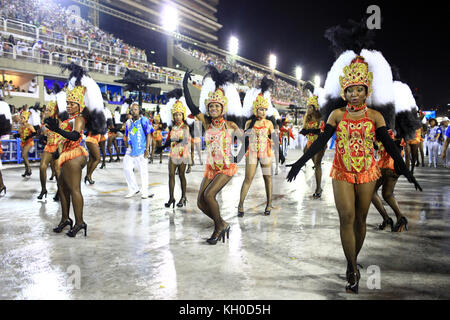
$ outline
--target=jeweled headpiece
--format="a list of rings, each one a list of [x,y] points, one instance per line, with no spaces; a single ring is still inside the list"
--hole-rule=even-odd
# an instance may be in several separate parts
[[[177,100],[173,105],[171,109],[172,118],[173,120],[173,115],[178,112],[182,113],[183,115],[183,120],[186,120],[186,108],[180,100]]]
[[[56,101],[51,101],[46,105],[46,109],[49,110],[49,117],[54,118],[56,114],[57,109],[57,105]]]
[[[84,111],[85,105],[84,100],[84,96],[86,89],[84,86],[76,86],[71,90],[67,90],[67,95],[66,100],[67,102],[71,102],[78,103],[80,106],[80,113]]]
[[[222,115],[224,115],[227,111],[228,98],[225,95],[224,89],[218,88],[213,92],[208,92],[208,97],[205,101],[206,109],[206,113],[209,117],[209,112],[208,108],[211,103],[217,103],[221,105],[222,105],[223,109],[222,110]]]
[[[160,123],[161,121],[161,119],[160,114],[157,114],[154,118],[154,120]]]
[[[267,98],[266,100],[261,92],[257,97],[256,99],[253,103],[253,113],[256,117],[257,115],[257,109],[262,108],[268,110],[269,106],[269,102]]]
[[[343,71],[344,75],[339,77],[339,82],[341,86],[341,97],[346,101],[345,94],[345,89],[351,86],[362,85],[367,87],[367,99],[372,92],[372,88],[373,74],[369,70],[367,62],[364,61],[364,57],[358,56],[353,59],[350,65],[344,67]]]
[[[20,116],[24,118],[25,121],[28,121],[30,117],[31,113],[30,111],[22,111],[20,114]]]
[[[316,95],[312,95],[314,96],[309,97],[306,104],[307,106],[312,105],[317,110],[319,109],[318,100],[318,96]]]

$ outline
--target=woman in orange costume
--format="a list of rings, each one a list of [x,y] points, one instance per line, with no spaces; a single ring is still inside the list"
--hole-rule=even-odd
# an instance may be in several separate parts
[[[36,131],[32,125],[28,122],[31,112],[29,111],[22,111],[20,115],[20,123],[19,132],[13,136],[16,138],[20,137],[21,141],[22,158],[23,158],[25,166],[25,173],[21,177],[31,176],[32,172],[28,158],[28,153],[30,149],[34,146],[33,137],[36,133]]]
[[[266,195],[266,207],[264,211],[264,215],[270,215],[272,206],[272,163],[273,157],[272,144],[273,146],[272,137],[274,134],[274,109],[271,103],[270,90],[274,83],[268,78],[264,77],[261,82],[261,89],[251,89],[247,92],[243,102],[243,108],[244,116],[250,118],[245,125],[245,131],[249,138],[248,149],[246,153],[246,163],[245,178],[242,185],[240,195],[240,199],[238,207],[238,217],[244,217],[244,201],[247,195],[257,169],[258,163],[260,164],[264,180]],[[266,117],[270,115],[270,120]]]
[[[306,114],[303,128],[299,133],[307,136],[307,143],[305,147],[304,152],[308,151],[307,150],[317,138],[320,133],[323,132],[325,125],[321,119],[321,115],[319,111],[319,107],[317,99],[317,96],[311,96],[307,102],[307,110]],[[316,199],[320,198],[322,192],[321,183],[322,173],[321,162],[326,149],[324,146],[323,150],[318,153],[312,158],[314,165],[316,184],[316,189],[313,198]]]
[[[154,154],[157,149],[158,148],[162,146],[162,140],[163,140],[161,132],[163,129],[163,124],[161,123],[161,119],[160,114],[156,115],[154,119],[153,124],[154,131],[152,135],[152,151],[150,159],[150,163],[153,163],[153,158]],[[162,151],[160,154],[160,165],[162,162]]]
[[[53,161],[54,157],[57,153],[59,144],[63,138],[58,134],[50,130],[46,130],[45,134],[47,138],[47,142],[43,152],[41,156],[40,165],[40,173],[41,191],[38,200],[42,200],[44,197],[47,198],[47,191],[46,187],[47,171],[48,166],[50,163],[52,167],[52,171],[56,172],[57,180],[59,175],[59,166],[56,165],[56,161]],[[47,104],[45,111],[44,120],[49,118],[58,119],[58,107],[56,101],[52,101]],[[45,130],[45,127],[42,128]]]
[[[414,169],[419,159],[419,148],[421,143],[422,137],[422,128],[420,128],[416,130],[416,137],[413,139],[408,140],[407,143],[405,150],[405,159],[406,165],[410,168],[411,173],[414,173]]]
[[[61,135],[65,140],[62,148],[62,152],[58,160],[58,164],[60,168],[60,176],[58,180],[60,197],[62,212],[62,217],[58,226],[52,230],[59,234],[66,226],[70,226],[70,230],[67,235],[74,238],[78,232],[84,229],[85,237],[87,234],[87,225],[83,219],[83,212],[84,202],[81,190],[81,185],[82,169],[86,166],[88,153],[86,149],[81,146],[82,134],[86,127],[95,132],[100,132],[106,128],[106,120],[103,111],[103,101],[100,89],[93,79],[87,76],[82,68],[74,64],[65,67],[71,71],[67,94],[67,111],[70,117],[59,124],[59,120],[53,119],[46,119],[45,124],[47,128]],[[71,200],[76,221],[74,226],[72,221],[69,217],[70,204]],[[85,97],[89,104],[89,111],[85,105]]]
[[[58,165],[60,169],[59,188],[62,211],[62,218],[59,224],[53,231],[60,234],[66,225],[70,225],[70,231],[66,234],[74,238],[79,230],[84,229],[86,236],[87,226],[83,219],[83,197],[81,191],[81,181],[82,169],[86,166],[88,153],[85,148],[80,145],[82,140],[82,133],[86,124],[86,117],[83,117],[85,88],[79,85],[72,90],[67,90],[67,110],[70,117],[59,125],[57,119],[45,119],[46,128],[59,134],[66,139],[63,144],[62,152],[58,160]],[[71,199],[76,222],[74,227],[73,222],[69,217],[70,203]]]
[[[203,123],[208,154],[204,175],[197,198],[197,205],[199,209],[214,221],[215,226],[213,234],[207,241],[209,244],[214,245],[221,239],[225,242],[225,235],[229,236],[230,224],[223,220],[220,214],[220,207],[215,197],[237,172],[237,165],[233,160],[232,153],[233,135],[244,136],[241,130],[235,123],[224,118],[226,114],[230,115],[241,116],[242,112],[242,108],[238,92],[233,84],[237,76],[226,69],[219,74],[219,71],[210,65],[207,65],[208,73],[206,74],[200,95],[200,109],[193,103],[187,84],[190,77],[190,72],[186,71],[183,82],[183,88],[187,104],[191,112],[195,116]]]
[[[396,232],[402,232],[405,228],[407,231],[407,220],[401,212],[397,202],[394,196],[394,189],[399,176],[395,171],[394,165],[394,161],[386,151],[382,143],[378,143],[378,153],[379,159],[377,164],[381,172],[381,177],[378,179],[372,199],[372,202],[384,220],[378,227],[379,230],[384,230],[388,224],[391,228],[391,231]],[[393,210],[397,219],[395,227],[392,219],[388,215],[386,210],[383,205],[382,201],[377,192],[382,185],[382,194],[383,198]],[[396,140],[400,145],[401,149],[406,146],[402,138],[401,140]],[[392,130],[388,130],[390,137],[394,140],[394,134]],[[403,149],[401,154],[403,157]]]
[[[175,184],[175,176],[177,169],[180,180],[182,194],[181,198],[177,204],[177,207],[182,207],[186,205],[186,177],[185,175],[186,167],[190,162],[191,137],[189,131],[189,127],[186,121],[188,114],[185,100],[182,96],[182,89],[175,89],[170,92],[167,95],[168,102],[162,115],[162,120],[171,129],[164,145],[165,146],[159,146],[156,151],[159,153],[166,148],[170,146],[170,150],[168,167],[169,171],[169,201],[165,203],[165,207],[175,206],[174,190]]]
[[[387,152],[392,156],[397,173],[404,174],[411,183],[421,190],[417,182],[406,166],[395,144],[389,136],[383,115],[379,112],[367,107],[366,100],[372,93],[373,74],[364,57],[368,57],[375,65],[371,67],[375,70],[381,72],[388,69],[390,73],[390,83],[393,87],[392,74],[389,66],[380,53],[376,51],[369,51],[364,49],[359,56],[352,51],[347,51],[341,54],[328,74],[327,81],[336,81],[339,77],[340,95],[347,103],[346,107],[336,108],[329,116],[324,131],[299,160],[293,164],[287,178],[289,182],[294,180],[303,165],[325,146],[335,131],[337,137],[335,155],[331,172],[333,192],[336,206],[340,220],[340,236],[347,263],[346,278],[347,276],[346,293],[358,293],[360,274],[357,268],[357,258],[365,239],[367,215],[377,181],[381,174],[374,157],[373,141],[376,135],[377,139],[382,142]],[[387,77],[389,82],[389,75],[379,74],[381,78]],[[377,96],[386,94],[377,90]],[[347,64],[351,58],[351,64]]]

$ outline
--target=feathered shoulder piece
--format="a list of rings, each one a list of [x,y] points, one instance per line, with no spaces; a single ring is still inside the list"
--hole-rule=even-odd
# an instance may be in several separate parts
[[[8,134],[11,130],[12,121],[12,117],[9,105],[5,102],[4,101],[0,101],[0,136]]]

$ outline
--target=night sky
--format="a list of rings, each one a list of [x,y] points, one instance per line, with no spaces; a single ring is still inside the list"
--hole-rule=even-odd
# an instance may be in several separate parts
[[[374,4],[380,7],[382,20],[381,29],[376,32],[375,48],[381,51],[390,64],[399,67],[401,81],[407,83],[413,91],[416,87],[422,97],[420,104],[426,109],[440,105],[445,107],[450,101],[450,85],[449,22],[450,2],[422,1],[325,1],[321,0],[293,1],[221,0],[219,7],[219,22],[224,25],[220,33],[220,47],[227,48],[228,37],[233,34],[240,39],[240,56],[268,65],[268,56],[271,51],[277,55],[278,64],[277,69],[294,76],[295,65],[303,67],[303,80],[312,80],[315,74],[320,74],[323,84],[327,73],[335,59],[328,40],[323,36],[326,29],[352,19],[358,21],[363,17],[369,16],[366,12],[368,6]]]
[[[364,1],[284,0],[272,1],[250,0],[220,0],[219,8],[217,16],[223,27],[219,32],[219,47],[227,50],[230,34],[239,37],[239,55],[262,64],[268,64],[268,56],[270,52],[277,55],[278,64],[277,69],[288,74],[295,75],[295,65],[303,67],[303,80],[312,80],[315,74],[320,74],[323,84],[327,73],[335,59],[328,40],[323,36],[327,28],[344,23],[347,19],[359,20],[369,16],[366,12],[368,6],[374,4],[380,6],[382,19],[381,30],[376,31],[376,49],[381,51],[390,64],[399,67],[401,81],[407,83],[414,92],[416,88],[421,97],[417,104],[427,110],[441,105],[443,111],[448,109],[447,105],[450,101],[449,19],[446,15],[450,12],[450,2],[439,1]],[[101,13],[100,18],[100,27],[109,32],[140,48],[146,48],[150,62],[165,65],[165,36]],[[156,55],[150,55],[149,50],[156,50]]]

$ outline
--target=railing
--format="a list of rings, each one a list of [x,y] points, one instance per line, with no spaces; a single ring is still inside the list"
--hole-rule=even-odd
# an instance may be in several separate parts
[[[7,163],[17,163],[19,164],[23,162],[21,146],[21,142],[20,137],[16,139],[11,139],[1,140],[0,143],[3,150],[3,154],[0,154],[0,158],[2,162]],[[34,147],[32,148],[33,152],[29,152],[29,161],[39,161],[44,150],[44,146],[39,143],[39,139],[34,139]],[[124,155],[126,151],[125,145],[122,137],[115,138],[119,149],[119,154]],[[168,135],[168,131],[163,131],[162,134],[163,139],[162,144],[164,145]],[[115,148],[111,148],[112,152],[112,155],[117,155]],[[82,146],[85,146],[85,140],[80,141]],[[110,154],[106,147],[106,156],[110,156]],[[163,151],[167,152],[171,148],[167,148]],[[17,131],[13,131],[10,133],[17,133]]]
[[[116,64],[107,63],[74,55],[57,52],[51,52],[47,50],[25,46],[14,45],[8,42],[3,42],[2,49],[0,49],[0,57],[16,60],[23,60],[36,63],[53,65],[75,63],[86,69],[86,71],[102,73],[118,77],[123,77],[126,71],[126,68]],[[149,70],[152,66],[148,64],[140,64],[148,75],[148,78],[153,79],[168,84],[181,85],[182,81],[182,78],[178,76],[174,76],[166,73],[159,73],[152,70]],[[133,67],[128,68],[133,69]]]

